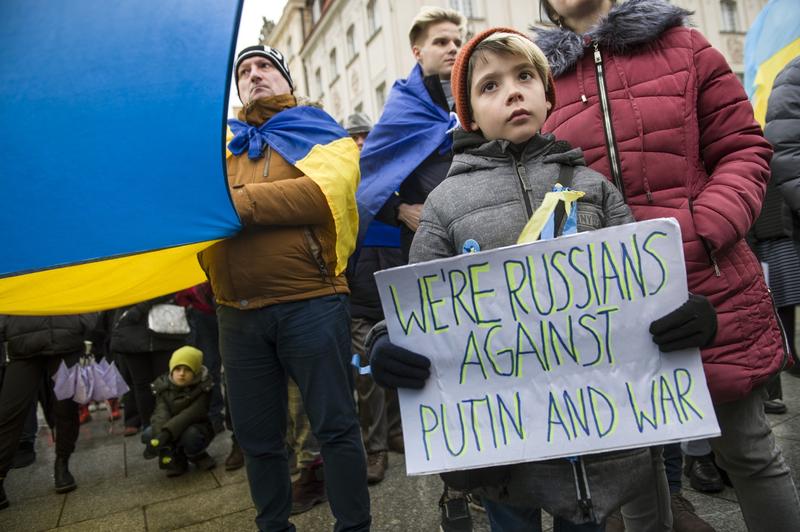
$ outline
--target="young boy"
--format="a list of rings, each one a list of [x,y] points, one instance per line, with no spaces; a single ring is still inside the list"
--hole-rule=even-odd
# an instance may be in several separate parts
[[[202,365],[202,351],[190,346],[184,346],[173,352],[169,362],[169,373],[162,375],[153,382],[152,388],[156,398],[155,408],[151,418],[150,436],[149,445],[158,449],[159,467],[167,470],[167,476],[178,476],[186,472],[189,460],[200,470],[209,470],[216,466],[214,459],[205,451],[214,436],[214,432],[208,414],[213,382],[206,367]]]
[[[454,158],[447,178],[428,196],[410,252],[410,263],[448,257],[472,250],[486,250],[515,244],[528,220],[557,182],[586,194],[577,202],[577,231],[585,231],[634,221],[621,195],[604,176],[586,167],[581,151],[538,131],[556,100],[547,59],[533,42],[513,29],[492,28],[474,37],[461,51],[453,68],[453,92],[461,128],[454,133]],[[542,507],[556,516],[556,529],[588,531],[602,530],[604,517],[656,478],[650,469],[650,453],[644,449],[582,457],[577,462],[579,469],[585,468],[592,500],[576,500],[579,477],[567,459],[519,464],[447,476],[446,481],[456,488],[473,488],[481,496],[494,530],[536,530]],[[378,325],[370,334],[373,378],[384,386],[421,388],[428,375],[429,359],[391,344]]]

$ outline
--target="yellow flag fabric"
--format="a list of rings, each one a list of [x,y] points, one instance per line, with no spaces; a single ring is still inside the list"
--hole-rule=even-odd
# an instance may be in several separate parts
[[[517,244],[530,243],[538,240],[544,227],[554,212],[559,202],[564,202],[565,209],[568,213],[571,211],[573,203],[585,195],[585,193],[580,191],[563,190],[561,191],[547,193],[542,203],[532,216],[523,229],[517,241]]]

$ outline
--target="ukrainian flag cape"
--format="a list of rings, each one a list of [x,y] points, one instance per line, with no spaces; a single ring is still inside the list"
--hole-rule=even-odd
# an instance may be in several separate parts
[[[256,129],[268,145],[317,184],[325,196],[334,220],[336,231],[336,276],[346,269],[348,259],[354,250],[358,229],[358,213],[354,199],[360,177],[358,147],[343,128],[327,113],[315,107],[300,106],[282,110],[257,129],[237,120],[229,121],[233,133],[241,132],[228,145],[229,150],[244,153],[246,149],[247,129]]]
[[[398,80],[393,86],[380,119],[368,136],[361,152],[361,172],[362,180],[356,195],[358,205],[362,235],[366,232],[375,215],[383,206],[390,195],[394,193],[417,166],[436,150],[444,152],[452,148],[452,137],[450,132],[457,124],[456,118],[433,102],[424,84],[421,66],[415,65],[407,79]]]
[[[197,284],[206,279],[196,260],[197,251],[240,230],[240,223],[229,196],[225,172],[224,134],[232,60],[242,1],[195,0],[191,2],[76,0],[4,0],[0,11],[0,221],[3,237],[0,249],[0,314],[47,314],[78,313],[122,306]]]
[[[776,77],[790,61],[800,54],[800,2],[796,0],[771,0],[761,11],[747,34],[745,44],[745,64],[744,81],[745,89],[752,103],[757,121],[764,127],[768,100]]]

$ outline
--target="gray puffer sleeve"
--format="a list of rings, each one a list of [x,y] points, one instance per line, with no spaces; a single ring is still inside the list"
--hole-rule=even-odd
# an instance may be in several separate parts
[[[424,205],[420,224],[415,234],[409,253],[409,263],[415,263],[424,262],[436,259],[451,257],[456,254],[447,230],[440,221],[435,204],[430,195]]]
[[[772,178],[795,215],[800,214],[800,57],[797,57],[787,65],[777,77],[768,101],[768,107],[766,116],[765,137],[773,145],[774,153],[771,163]]]
[[[603,210],[605,217],[604,224],[606,227],[631,223],[635,221],[630,208],[625,202],[622,195],[616,187],[610,182],[603,178]]]

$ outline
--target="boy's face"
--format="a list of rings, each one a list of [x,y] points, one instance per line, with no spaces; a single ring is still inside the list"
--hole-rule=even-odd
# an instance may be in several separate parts
[[[191,383],[194,378],[194,373],[188,366],[184,365],[178,365],[172,370],[171,377],[173,382],[178,386],[184,386]]]
[[[425,76],[438,74],[441,79],[450,79],[456,56],[462,45],[462,38],[458,26],[452,22],[444,21],[430,25],[419,40],[412,48],[412,53],[422,69]]]
[[[546,99],[544,86],[535,69],[524,57],[507,54],[497,54],[490,52],[482,52],[475,62],[470,85],[470,105],[474,121],[468,126],[474,131],[480,130],[487,140],[505,139],[517,144],[526,142],[538,132],[544,122],[551,105]]]

